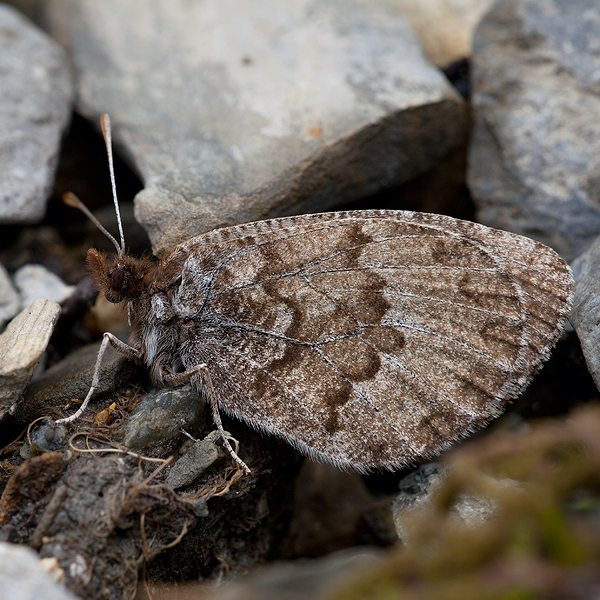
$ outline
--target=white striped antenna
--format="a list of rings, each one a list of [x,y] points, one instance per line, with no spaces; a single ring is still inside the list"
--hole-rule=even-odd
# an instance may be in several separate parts
[[[107,151],[113,198],[120,236],[121,243],[120,248],[118,251],[120,257],[123,255],[125,246],[123,228],[117,196],[116,186],[114,172],[114,165],[112,147],[111,125],[108,113],[101,114],[101,127]]]
[[[123,248],[119,246],[116,240],[106,229],[78,197],[73,192],[65,192],[62,197],[63,202],[69,206],[79,209],[82,212],[92,221],[97,228],[109,238],[115,247],[120,258],[123,253]]]
[[[86,215],[96,226],[99,230],[107,236],[116,248],[119,259],[123,258],[125,247],[124,236],[119,206],[117,196],[114,172],[114,165],[112,147],[111,125],[109,115],[105,112],[101,117],[101,127],[107,151],[113,198],[121,242],[120,245],[77,196],[71,192],[67,192],[61,197],[67,205],[78,209]]]

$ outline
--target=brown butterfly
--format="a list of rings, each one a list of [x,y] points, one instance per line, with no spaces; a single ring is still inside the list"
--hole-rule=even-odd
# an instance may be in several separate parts
[[[88,252],[89,269],[99,290],[112,302],[123,302],[133,331],[128,345],[106,332],[92,385],[97,385],[100,361],[108,342],[129,357],[145,364],[155,385],[176,385],[188,381],[209,396],[215,421],[222,434],[219,409],[256,428],[281,437],[312,458],[364,471],[374,467],[394,468],[437,453],[500,414],[506,404],[526,387],[559,337],[569,314],[573,283],[570,268],[553,250],[531,239],[440,215],[399,211],[371,210],[294,216],[240,225],[204,233],[178,246],[160,262],[133,258],[125,251],[120,217],[121,245],[112,238],[117,251],[113,257],[93,249]],[[109,120],[105,114],[102,119],[114,188]],[[79,410],[67,422],[83,413],[94,387]],[[72,205],[82,204],[71,196]]]

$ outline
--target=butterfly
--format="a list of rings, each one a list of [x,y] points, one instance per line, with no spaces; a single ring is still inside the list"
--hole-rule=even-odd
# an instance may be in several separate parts
[[[221,430],[220,410],[266,433],[280,436],[309,457],[360,471],[381,468],[395,469],[440,452],[452,443],[486,424],[527,386],[559,338],[569,313],[574,283],[569,266],[553,250],[531,239],[447,216],[406,211],[366,210],[292,216],[238,225],[201,234],[179,245],[160,261],[134,258],[125,251],[120,218],[121,244],[113,239],[115,255],[89,250],[87,260],[93,280],[109,301],[124,304],[132,330],[129,345],[106,333],[96,367],[96,385],[103,351],[109,343],[129,357],[145,364],[155,385],[176,385],[188,381],[209,397],[217,427]],[[110,147],[110,124],[106,115],[102,119],[109,156],[115,203],[118,212]],[[95,382],[83,406],[68,422],[85,410]],[[246,468],[229,445],[233,457]]]

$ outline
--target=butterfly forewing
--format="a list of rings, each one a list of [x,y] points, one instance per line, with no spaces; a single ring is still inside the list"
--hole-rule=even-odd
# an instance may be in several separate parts
[[[437,452],[493,417],[527,384],[558,338],[569,309],[572,279],[568,266],[550,249],[526,238],[441,216],[397,211],[364,211],[292,217],[238,226],[202,235],[178,247],[165,262],[165,270],[175,263],[182,274],[171,301],[194,322],[194,332],[179,348],[186,369],[206,362],[221,407],[257,427],[283,437],[313,457],[360,469],[398,466]]]

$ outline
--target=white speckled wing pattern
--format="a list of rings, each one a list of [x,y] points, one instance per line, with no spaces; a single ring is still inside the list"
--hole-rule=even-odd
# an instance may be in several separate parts
[[[393,468],[436,453],[493,418],[527,385],[557,341],[569,312],[573,279],[568,265],[549,248],[530,239],[444,216],[400,211],[359,211],[297,216],[247,224],[207,233],[180,245],[164,260],[183,262],[182,277],[171,298],[176,311],[194,325],[180,350],[185,368],[207,363],[221,408],[256,427],[282,437],[312,457],[360,470],[376,467]]]

